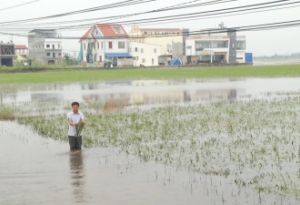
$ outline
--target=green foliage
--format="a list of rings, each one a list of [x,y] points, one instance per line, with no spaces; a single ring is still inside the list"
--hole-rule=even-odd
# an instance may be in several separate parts
[[[101,68],[91,67],[85,68],[74,66],[57,66],[37,67],[33,66],[27,67],[13,67],[15,68],[3,67],[0,68],[0,84],[9,84],[39,83],[60,82],[99,81],[114,80],[124,80],[147,79],[175,79],[198,78],[226,78],[257,77],[295,77],[300,76],[300,65],[290,65],[288,66],[253,66],[206,68],[185,68],[177,69],[166,68],[144,69],[137,68],[133,69],[132,68],[120,69],[114,68],[110,70],[104,70]],[[49,71],[46,74],[40,71]]]
[[[14,110],[12,108],[4,107],[0,107],[0,120],[15,120]]]

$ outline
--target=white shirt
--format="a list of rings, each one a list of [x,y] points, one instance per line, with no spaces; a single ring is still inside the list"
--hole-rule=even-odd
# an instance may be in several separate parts
[[[67,114],[67,119],[69,119],[67,120],[72,119],[73,123],[77,123],[76,124],[80,122],[81,119],[84,120],[84,114],[81,112],[79,111],[76,115],[73,111]],[[68,136],[76,136],[76,130],[75,126],[72,126],[69,124]]]

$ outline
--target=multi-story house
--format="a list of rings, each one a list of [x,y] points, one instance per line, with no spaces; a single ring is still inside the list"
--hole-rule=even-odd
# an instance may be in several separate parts
[[[0,44],[0,66],[13,66],[14,64],[15,51],[13,42],[3,43],[2,41]]]
[[[185,44],[186,44],[185,51],[187,58],[187,62],[194,64],[203,62],[204,63],[214,62],[219,63],[223,62],[224,63],[228,62],[229,63],[245,63],[246,41],[246,36],[237,36],[235,31],[228,30],[225,34],[206,34],[191,36],[187,37]]]
[[[80,60],[88,63],[89,64],[93,64],[96,62],[103,63],[104,60],[110,60],[114,66],[126,66],[133,65],[133,61],[132,57],[129,52],[129,45],[128,34],[122,26],[118,24],[96,24],[86,32],[80,40],[81,46]]]
[[[35,62],[43,64],[60,64],[62,60],[62,44],[60,40],[58,39],[62,36],[55,30],[51,29],[36,29],[29,32],[28,40],[29,52],[28,57]]]
[[[132,42],[136,42],[150,44],[157,45],[161,46],[161,51],[160,62],[169,61],[171,61],[173,57],[179,57],[177,56],[173,56],[173,43],[183,43],[183,39],[182,30],[178,28],[141,28],[140,29],[138,25],[133,25],[131,30],[129,34],[131,43]],[[176,55],[178,55],[177,52]]]
[[[159,57],[161,54],[161,46],[157,45],[143,43],[135,42],[131,42],[129,44],[130,46],[129,50],[134,59],[134,66],[137,67],[142,66],[149,67],[154,66],[158,66],[159,64],[158,59],[159,61]]]

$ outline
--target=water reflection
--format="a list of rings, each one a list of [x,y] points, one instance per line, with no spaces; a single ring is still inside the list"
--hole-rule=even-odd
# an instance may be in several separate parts
[[[275,91],[282,91],[287,92],[300,90],[300,78],[278,78],[274,79],[253,79],[233,80],[229,79],[209,80],[189,80],[179,81],[157,80],[123,81],[90,83],[62,84],[36,85],[32,85],[27,87],[16,93],[1,93],[1,104],[40,102],[50,101],[54,102],[71,101],[75,101],[90,103],[96,103],[100,106],[102,110],[109,112],[118,109],[125,109],[126,107],[139,105],[141,107],[146,107],[158,105],[167,105],[171,103],[181,104],[188,103],[200,103],[226,101],[232,101],[240,99],[249,98],[253,99],[262,97],[263,93]]]
[[[78,203],[84,202],[84,192],[85,180],[84,167],[82,152],[80,151],[73,151],[71,152],[70,153],[70,166],[71,180],[71,184],[73,188],[73,192],[74,200]]]

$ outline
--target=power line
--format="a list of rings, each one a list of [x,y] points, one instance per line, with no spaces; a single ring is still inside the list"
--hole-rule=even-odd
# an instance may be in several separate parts
[[[145,12],[141,12],[129,14],[111,16],[94,18],[75,20],[68,21],[50,22],[38,24],[29,25],[27,24],[26,26],[48,25],[59,24],[65,24],[82,22],[89,21],[101,20],[101,22],[106,22],[110,20],[114,20],[123,18],[136,16],[146,14],[162,12],[174,10],[178,10],[182,9],[199,7],[226,3],[238,1],[240,0],[214,0],[206,2],[204,2],[196,4],[190,4],[201,0],[194,0],[188,2],[177,4],[171,6],[165,7],[159,9],[147,11]],[[185,5],[184,7],[182,6]]]
[[[4,22],[0,22],[1,25],[6,25],[18,23],[30,22],[43,20],[52,18],[56,18],[61,17],[84,13],[97,11],[121,7],[136,5],[146,3],[157,1],[158,0],[127,0],[119,2],[108,4],[102,6],[94,7],[86,9],[69,12],[65,13],[47,16],[35,18],[27,19],[12,21]]]
[[[245,26],[241,26],[228,28],[214,29],[206,29],[198,31],[189,32],[189,36],[205,35],[210,34],[219,34],[231,32],[257,31],[265,30],[276,29],[291,27],[300,26],[300,20],[296,20],[292,21],[278,22],[274,23],[260,24]],[[180,34],[164,34],[145,37],[141,36],[142,37],[136,36],[132,37],[126,36],[128,37],[121,37],[107,36],[100,39],[120,39],[129,38],[127,39],[134,38],[154,38],[167,37],[182,36],[187,34],[182,33]],[[78,37],[72,36],[74,37],[68,37],[50,38],[52,39],[73,40],[77,40],[81,38],[82,37]],[[14,35],[24,37],[28,37],[27,34],[14,34],[2,32],[0,32],[0,34],[9,35]],[[89,39],[94,40],[94,38],[86,38],[84,39]]]
[[[140,24],[151,23],[166,22],[170,21],[174,22],[176,20],[181,21],[185,19],[187,20],[193,18],[198,18],[211,16],[211,17],[222,14],[230,14],[242,12],[246,12],[254,10],[269,8],[276,7],[280,7],[293,4],[299,4],[300,2],[300,1],[292,2],[285,2],[288,0],[278,0],[276,1],[268,2],[256,4],[252,4],[248,5],[229,8],[220,9],[201,12],[197,12],[182,14],[173,15],[158,17],[157,17],[135,20],[112,22],[111,23],[121,24],[123,25]],[[94,23],[93,24],[89,23],[90,24],[82,24],[63,27],[57,27],[56,29],[62,30],[74,28],[76,29],[80,28],[84,28],[91,27]],[[284,2],[286,3],[281,3]]]
[[[28,2],[20,4],[19,4],[12,6],[0,9],[0,11],[2,11],[12,9],[23,6],[35,3],[40,1],[42,0],[35,0],[33,1]]]

